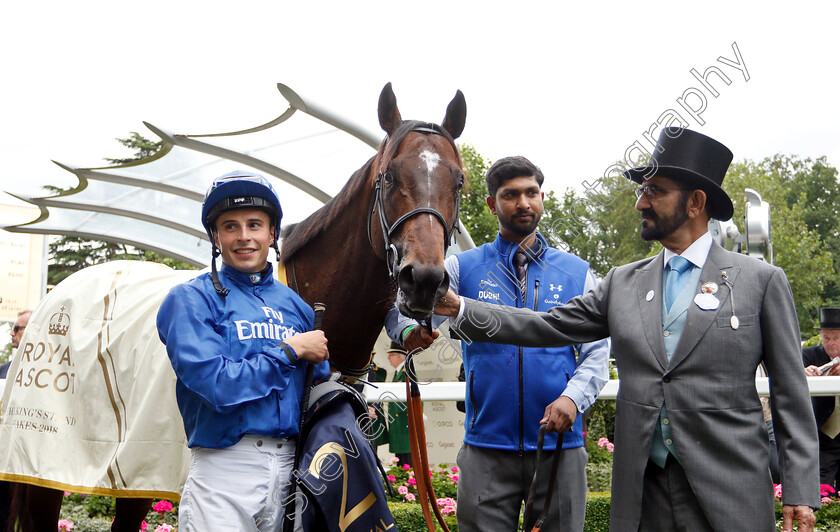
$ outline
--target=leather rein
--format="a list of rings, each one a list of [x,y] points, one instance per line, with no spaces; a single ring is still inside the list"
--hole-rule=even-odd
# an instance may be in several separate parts
[[[444,532],[449,532],[438,505],[431,481],[425,436],[422,404],[411,354],[406,360],[406,389],[410,447],[419,500],[429,532],[435,531],[432,512]],[[395,281],[400,258],[398,249],[391,240],[395,232],[405,221],[418,214],[431,214],[440,222],[444,230],[444,254],[449,246],[455,230],[459,231],[460,194],[456,196],[454,221],[450,226],[442,214],[436,209],[429,207],[420,207],[413,209],[399,217],[393,224],[389,223],[384,211],[385,201],[385,185],[393,183],[393,177],[385,170],[380,170],[377,176],[367,219],[367,228],[369,243],[374,247],[371,229],[371,220],[376,212],[383,238],[386,266],[390,278]],[[446,136],[437,124],[427,124],[414,127],[411,131]],[[424,325],[431,331],[431,317]]]

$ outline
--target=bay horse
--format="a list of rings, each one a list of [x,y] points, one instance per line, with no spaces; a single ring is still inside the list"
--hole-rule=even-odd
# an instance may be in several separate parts
[[[329,342],[330,360],[336,368],[349,375],[366,375],[372,348],[396,296],[403,314],[420,319],[429,318],[438,298],[445,294],[450,283],[443,265],[445,252],[458,222],[460,190],[464,183],[464,169],[454,140],[463,132],[467,105],[460,90],[450,103],[441,125],[401,119],[392,88],[389,82],[380,95],[378,110],[380,126],[387,134],[376,155],[354,174],[344,188],[330,202],[303,221],[283,230],[282,262],[286,265],[288,283],[308,303],[322,302],[326,304],[323,326]]]
[[[448,106],[442,124],[402,120],[390,82],[381,92],[378,108],[379,122],[386,135],[375,156],[353,174],[343,189],[330,201],[302,222],[284,229],[282,259],[288,284],[309,303],[321,302],[326,304],[323,327],[329,343],[331,365],[344,373],[357,376],[366,374],[372,349],[382,327],[386,313],[397,299],[402,313],[422,320],[430,316],[438,298],[446,292],[449,282],[443,263],[446,249],[458,224],[460,190],[464,183],[464,169],[454,140],[463,132],[466,115],[466,102],[460,90]],[[55,530],[63,495],[62,490],[21,484],[27,488],[17,490],[10,520],[22,532]],[[136,532],[152,503],[151,499],[129,499],[117,497],[117,517],[112,525],[112,531]],[[162,364],[170,364],[162,344],[157,347],[156,360]],[[150,322],[135,324],[156,335],[153,317]],[[173,419],[181,423],[173,401]],[[166,294],[156,294],[158,306]],[[150,467],[154,467],[155,457],[149,457]]]

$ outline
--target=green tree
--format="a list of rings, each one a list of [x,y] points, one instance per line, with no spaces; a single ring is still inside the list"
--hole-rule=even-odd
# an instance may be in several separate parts
[[[467,183],[461,197],[461,220],[467,228],[476,246],[495,240],[499,228],[498,219],[491,213],[486,201],[489,194],[486,186],[485,175],[492,162],[485,159],[470,145],[461,145],[459,148],[464,165],[467,170]],[[564,206],[562,201],[557,198],[554,191],[545,191],[544,210],[539,229],[546,237],[552,246],[562,246],[562,242],[549,229],[560,222],[564,215]]]
[[[147,158],[151,157],[157,153],[163,146],[163,140],[154,142],[144,137],[136,132],[131,132],[128,138],[118,139],[114,139],[124,146],[135,151],[134,155],[128,158],[120,159],[112,159],[106,158],[105,160],[113,165],[118,165],[129,164]]]
[[[822,158],[815,160],[778,154],[756,162],[748,160],[732,164],[723,185],[735,204],[734,219],[742,230],[746,201],[743,194],[745,188],[755,189],[770,206],[774,264],[784,270],[790,282],[797,310],[801,331],[806,338],[812,335],[819,307],[838,303],[837,275],[840,257],[840,221],[837,210],[837,202],[840,198],[840,185],[837,178],[837,171]]]
[[[486,202],[488,195],[485,179],[485,175],[490,166],[490,162],[484,159],[472,146],[464,144],[458,147],[466,170],[466,183],[461,195],[460,218],[467,229],[476,246],[495,240],[498,229],[498,220],[491,214]]]
[[[644,242],[640,237],[641,218],[634,206],[636,199],[632,191],[636,185],[621,176],[610,176],[599,179],[594,185],[586,187],[583,193],[577,193],[572,189],[567,189],[563,197],[562,204],[553,210],[551,222],[543,225],[543,230],[555,246],[575,254],[589,262],[592,270],[597,276],[604,276],[612,267],[638,260],[657,252],[661,248],[657,242]]]

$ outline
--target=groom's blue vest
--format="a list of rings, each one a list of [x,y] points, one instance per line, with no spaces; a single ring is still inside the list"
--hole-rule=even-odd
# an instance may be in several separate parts
[[[508,450],[536,450],[539,423],[547,406],[560,396],[576,368],[575,348],[522,348],[518,346],[470,342],[466,340],[462,342],[467,388],[466,399],[465,442],[471,445]],[[589,264],[573,255],[549,247],[542,236],[537,234],[542,251],[528,262],[526,295],[523,301],[512,263],[512,256],[519,245],[497,236],[495,241],[459,254],[459,294],[481,301],[545,311],[583,293]],[[581,422],[579,415],[572,428],[564,437],[563,448],[581,447],[583,443]],[[556,433],[546,434],[544,449],[556,449]]]

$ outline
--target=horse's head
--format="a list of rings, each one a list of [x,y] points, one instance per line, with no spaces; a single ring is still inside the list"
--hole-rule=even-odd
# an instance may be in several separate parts
[[[378,109],[380,125],[387,134],[374,162],[376,181],[370,222],[374,228],[371,232],[375,248],[382,251],[390,272],[398,284],[397,302],[402,313],[413,318],[426,318],[430,316],[437,300],[446,293],[449,281],[444,265],[445,253],[458,223],[460,191],[464,182],[464,170],[454,141],[464,129],[467,105],[460,90],[449,104],[442,125],[402,120],[390,83],[384,87],[380,96]]]

